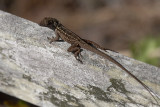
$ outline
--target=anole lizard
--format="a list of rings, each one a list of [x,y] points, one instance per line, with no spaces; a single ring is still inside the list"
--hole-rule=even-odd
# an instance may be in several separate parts
[[[48,27],[53,30],[55,31],[56,35],[56,37],[49,38],[48,36],[49,41],[50,39],[50,43],[51,43],[55,41],[57,41],[61,38],[62,40],[67,42],[71,44],[71,45],[68,49],[67,51],[70,52],[74,53],[75,58],[82,63],[81,59],[80,58],[81,54],[80,54],[82,50],[81,48],[83,48],[95,53],[107,59],[118,66],[125,71],[141,84],[150,94],[155,100],[157,103],[158,104],[159,104],[155,97],[154,96],[153,91],[141,81],[131,73],[124,67],[118,62],[108,55],[98,49],[104,50],[108,50],[110,49],[106,49],[100,46],[94,42],[84,39],[81,38],[76,34],[70,30],[68,29],[60,23],[57,19],[49,17],[47,17],[43,19],[40,23],[41,26]],[[159,99],[157,96],[156,97]]]

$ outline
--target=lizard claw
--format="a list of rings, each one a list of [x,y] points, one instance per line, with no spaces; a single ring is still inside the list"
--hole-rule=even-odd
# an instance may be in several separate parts
[[[83,57],[81,53],[79,53],[79,58],[81,58],[82,60]]]
[[[54,40],[55,38],[54,37],[50,38],[51,37],[47,37],[48,40],[50,40],[49,44],[50,42],[50,44],[56,40]]]
[[[81,55],[79,54],[77,55],[75,55],[76,60],[80,62],[82,65],[83,63],[79,55]]]
[[[77,60],[82,64],[83,64],[82,60],[80,58],[76,58],[76,60]]]

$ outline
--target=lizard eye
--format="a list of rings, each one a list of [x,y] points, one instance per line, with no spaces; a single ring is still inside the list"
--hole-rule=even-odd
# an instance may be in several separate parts
[[[57,22],[54,22],[54,26],[57,26]]]
[[[53,23],[52,20],[49,20],[48,23],[48,25],[51,25]]]

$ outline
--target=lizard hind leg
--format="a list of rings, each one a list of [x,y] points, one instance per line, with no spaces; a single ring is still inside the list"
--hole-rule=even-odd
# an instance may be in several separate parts
[[[76,59],[77,60],[81,63],[83,63],[81,59],[83,58],[81,58],[82,56],[80,52],[81,52],[81,49],[76,48],[78,49],[78,50],[74,52],[74,55]]]
[[[83,63],[81,59],[82,57],[81,53],[82,49],[77,45],[79,44],[72,44],[68,49],[67,51],[70,52],[72,52],[74,55],[76,59],[77,60],[81,63]]]

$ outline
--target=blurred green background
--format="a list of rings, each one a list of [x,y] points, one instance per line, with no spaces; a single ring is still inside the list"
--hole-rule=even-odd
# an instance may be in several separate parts
[[[159,15],[160,9],[160,0],[0,0],[0,10],[2,10],[13,14],[32,21],[38,23],[46,16],[54,17],[58,19],[67,27],[76,33],[83,38],[91,40],[97,43],[106,48],[118,51],[123,54],[127,56],[132,57],[138,60],[160,67],[160,13]],[[13,107],[17,106],[30,107],[32,106],[17,100],[14,104],[10,104],[10,102],[6,100],[0,101],[0,107]]]

